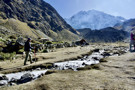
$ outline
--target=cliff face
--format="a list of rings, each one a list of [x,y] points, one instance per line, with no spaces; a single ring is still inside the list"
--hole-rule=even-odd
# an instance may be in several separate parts
[[[52,6],[42,0],[0,0],[0,18],[6,20],[4,19],[8,19],[12,18],[19,21],[27,24],[31,29],[38,30],[42,32],[46,35],[47,35],[56,40],[62,38],[64,34],[66,33],[67,36],[65,37],[72,36],[73,36],[73,39],[77,39],[79,37],[75,34],[79,33],[64,21],[64,20],[57,12]],[[67,38],[63,38],[64,39],[69,39]]]

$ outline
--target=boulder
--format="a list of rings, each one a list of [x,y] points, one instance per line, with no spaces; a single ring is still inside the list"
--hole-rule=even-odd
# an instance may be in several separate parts
[[[21,77],[20,81],[19,79],[18,82],[19,83],[25,83],[30,81],[34,79],[34,75],[29,73],[27,73],[22,76]]]
[[[64,48],[64,45],[62,44],[58,44],[57,43],[56,48]]]
[[[4,75],[0,75],[0,80],[9,80],[7,79],[9,78]]]
[[[18,52],[18,51],[24,47],[24,39],[21,37],[17,39],[14,46],[15,50],[14,50],[17,54]]]
[[[0,82],[0,86],[7,85],[8,83],[8,81],[6,80],[1,80]]]
[[[88,45],[90,44],[85,41],[87,40],[82,39],[80,40],[75,42],[76,45],[82,45],[80,46]]]
[[[105,52],[100,55],[103,55],[105,57],[111,56],[112,55],[108,52]]]
[[[66,42],[65,41],[63,45],[66,47],[71,47],[70,43]]]
[[[15,78],[11,78],[10,82],[18,83],[16,82],[19,80]]]
[[[92,51],[94,52],[99,52],[100,49],[96,49],[94,50]]]
[[[92,57],[92,59],[97,60],[101,60],[97,57]]]
[[[0,55],[0,60],[4,60],[4,57]]]

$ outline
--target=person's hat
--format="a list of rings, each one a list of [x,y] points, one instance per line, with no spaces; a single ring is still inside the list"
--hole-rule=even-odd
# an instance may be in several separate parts
[[[26,39],[29,40],[31,40],[31,38]]]

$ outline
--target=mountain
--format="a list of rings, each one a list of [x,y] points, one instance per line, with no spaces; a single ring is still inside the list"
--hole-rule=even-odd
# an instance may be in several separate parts
[[[63,40],[68,41],[75,40],[79,38],[77,34],[79,33],[69,25],[64,20],[51,5],[42,0],[0,0],[0,31],[5,31],[8,33],[0,32],[1,36],[12,34],[14,35],[27,37],[38,38],[42,38],[47,37],[48,39],[48,36],[53,39],[56,40]]]
[[[123,41],[129,37],[129,33],[125,31],[121,30],[118,30],[112,27],[108,27],[100,30],[92,30],[88,28],[82,29],[78,29],[78,30],[83,38],[87,40],[89,42],[112,42]]]
[[[114,27],[115,29],[122,30],[130,32],[131,30],[135,28],[135,19],[130,19],[128,20],[124,21],[126,22],[116,24]]]
[[[92,10],[88,10],[90,11],[85,12],[87,11],[81,11],[78,13],[74,15],[70,18],[69,19],[65,19],[67,22],[69,24],[76,29],[89,28],[93,29],[92,30],[96,29],[100,29],[108,27],[111,27],[118,23],[121,23],[126,20],[127,19],[125,19],[122,17],[117,16],[117,17],[110,15],[100,11]]]

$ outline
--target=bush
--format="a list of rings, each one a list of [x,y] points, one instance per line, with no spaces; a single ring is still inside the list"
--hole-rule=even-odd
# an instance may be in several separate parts
[[[34,45],[35,43],[38,44],[42,44],[38,41],[32,40],[31,41]]]
[[[52,44],[52,42],[51,41],[47,41],[46,44]]]
[[[23,54],[24,50],[25,49],[21,49],[16,53],[19,54]]]
[[[44,53],[48,53],[49,52],[48,49],[44,49],[43,52]]]
[[[0,52],[0,60],[11,60],[15,57],[16,53],[15,52],[11,53],[4,53]]]
[[[8,38],[12,39],[16,39],[17,37],[14,35],[9,36]]]

